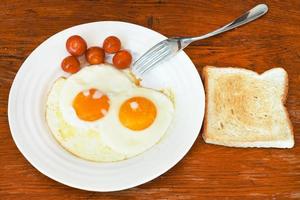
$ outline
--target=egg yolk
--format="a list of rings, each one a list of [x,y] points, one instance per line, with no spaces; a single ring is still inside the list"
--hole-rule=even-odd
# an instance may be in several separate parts
[[[109,98],[98,90],[94,89],[90,89],[77,94],[77,95],[73,101],[73,107],[75,110],[78,117],[83,120],[88,121],[94,121],[99,119],[105,116],[109,109]]]
[[[121,106],[119,112],[119,119],[124,126],[132,130],[138,131],[141,130],[148,128],[154,121],[157,113],[156,108],[153,102],[146,98],[142,97],[134,97],[125,101]]]

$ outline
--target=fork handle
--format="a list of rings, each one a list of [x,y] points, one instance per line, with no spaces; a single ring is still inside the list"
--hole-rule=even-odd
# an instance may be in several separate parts
[[[259,4],[233,21],[226,25],[214,31],[204,35],[196,37],[176,38],[181,40],[181,49],[185,48],[187,46],[192,42],[200,40],[214,36],[224,32],[228,31],[245,24],[254,20],[260,17],[265,14],[268,10],[268,9],[267,5],[263,4]]]

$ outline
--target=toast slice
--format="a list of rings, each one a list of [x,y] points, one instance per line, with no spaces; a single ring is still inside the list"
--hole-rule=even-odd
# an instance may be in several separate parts
[[[206,98],[206,112],[204,122],[204,128],[203,137],[205,142],[208,143],[234,147],[264,147],[287,148],[292,148],[294,144],[293,129],[286,109],[284,105],[287,97],[288,87],[288,76],[286,71],[282,68],[274,68],[263,73],[262,75],[250,70],[239,68],[219,68],[210,66],[206,66],[203,70],[203,76],[205,84]]]

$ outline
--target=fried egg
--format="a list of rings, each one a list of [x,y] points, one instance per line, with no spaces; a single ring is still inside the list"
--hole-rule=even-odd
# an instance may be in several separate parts
[[[164,94],[158,91],[151,89],[139,87],[122,71],[118,70],[107,64],[100,64],[86,67],[67,78],[60,78],[54,84],[50,92],[47,100],[46,119],[50,129],[54,136],[63,147],[72,153],[79,157],[87,160],[108,162],[113,161],[117,161],[132,157],[145,151],[157,143],[163,136],[166,132],[172,120],[174,111],[174,106],[171,100]]]
[[[134,87],[134,85],[128,77],[123,73],[112,66],[107,64],[100,65],[95,65],[84,68],[77,73],[69,77],[62,89],[59,102],[60,109],[65,120],[70,124],[79,128],[95,128],[101,126],[102,119],[107,113],[110,107],[111,97],[117,94],[126,92],[129,89]]]
[[[108,146],[103,142],[102,135],[98,130],[92,129],[84,129],[74,126],[65,120],[59,106],[60,96],[63,96],[62,91],[67,81],[65,78],[59,78],[52,87],[50,92],[48,96],[46,107],[46,119],[49,127],[53,135],[60,145],[73,154],[83,159],[94,161],[109,162],[123,160],[127,157],[123,154],[121,154],[114,151]]]
[[[113,149],[114,151],[122,153],[129,157],[135,156],[148,149],[158,142],[166,132],[171,122],[174,112],[174,108],[172,103],[168,97],[162,93],[150,89],[137,87],[130,90],[115,97],[111,103],[111,110],[107,115],[103,124],[103,141]]]

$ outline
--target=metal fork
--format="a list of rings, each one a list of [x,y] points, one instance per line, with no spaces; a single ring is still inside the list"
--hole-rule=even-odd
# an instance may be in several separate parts
[[[259,4],[233,21],[226,25],[214,31],[204,35],[197,37],[174,37],[166,39],[160,42],[154,46],[150,49],[137,60],[131,67],[132,71],[138,78],[142,78],[143,74],[152,69],[160,62],[174,55],[179,51],[183,49],[188,46],[192,42],[208,38],[216,35],[230,30],[245,24],[254,20],[260,17],[265,14],[268,10],[267,5],[263,4]]]

